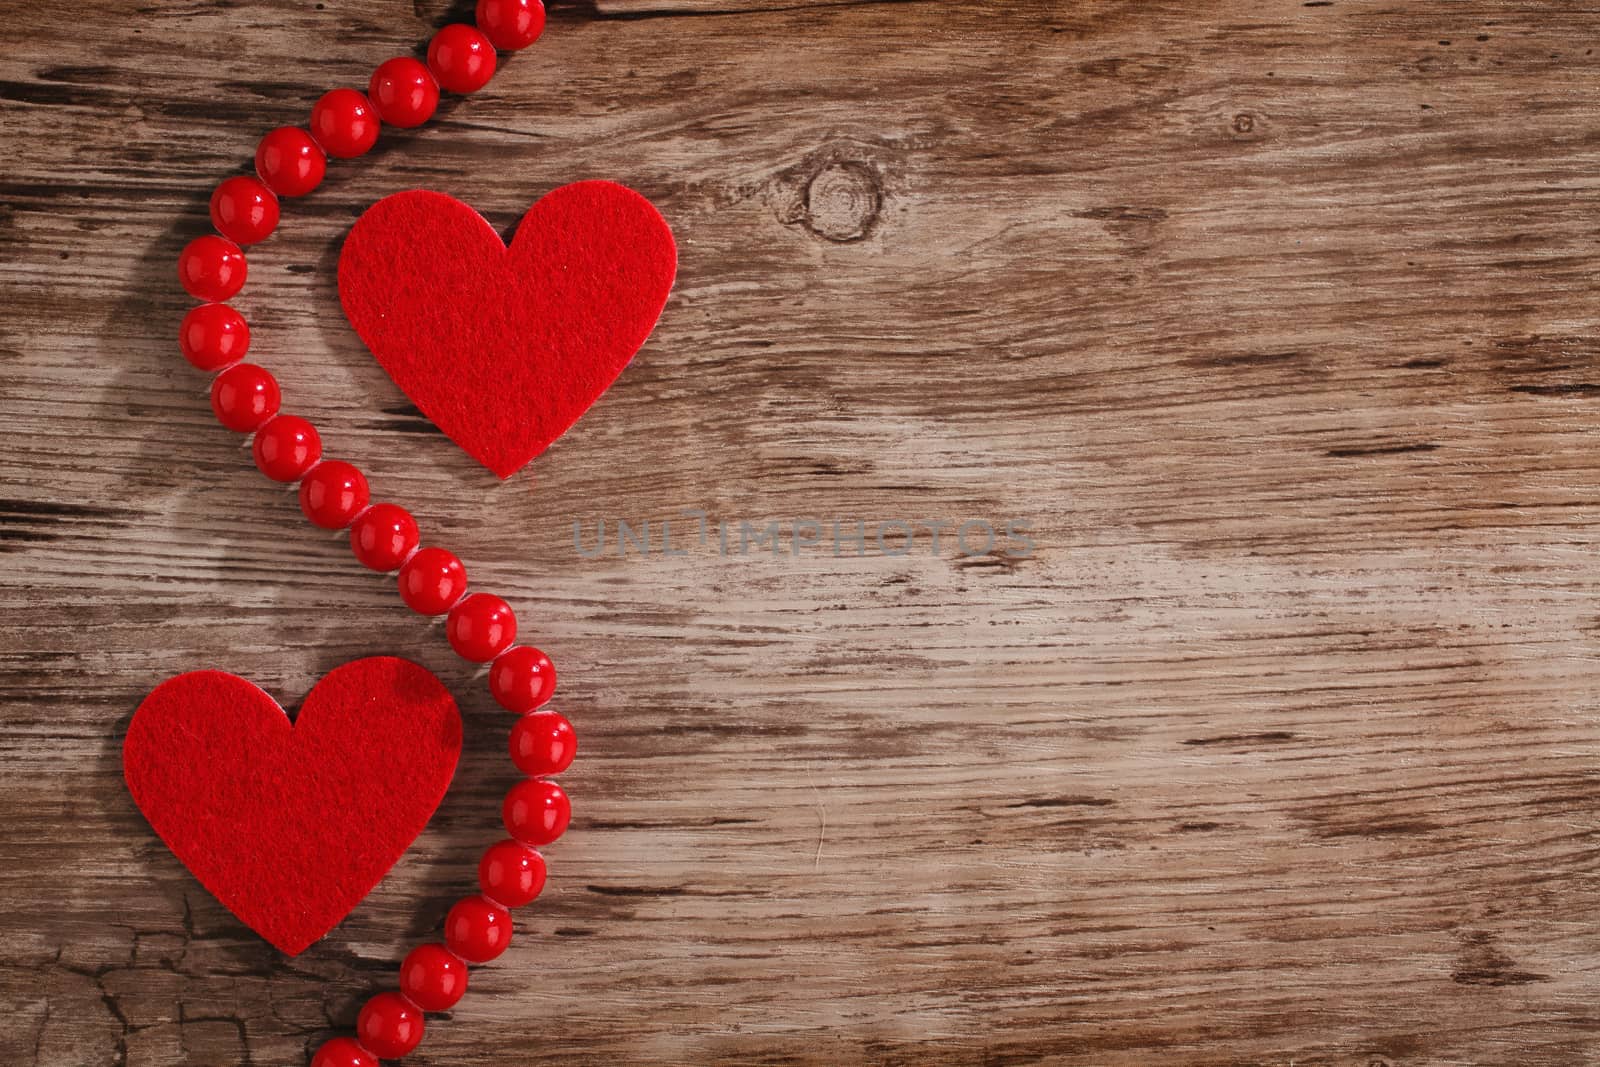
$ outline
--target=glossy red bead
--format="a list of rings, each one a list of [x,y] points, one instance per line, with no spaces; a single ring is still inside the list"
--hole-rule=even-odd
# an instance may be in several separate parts
[[[465,962],[441,944],[429,943],[417,947],[408,954],[400,968],[400,985],[402,994],[425,1011],[437,1012],[449,1010],[462,998],[468,986],[468,968]]]
[[[518,714],[530,712],[547,702],[555,692],[556,674],[554,666],[546,655],[537,649],[527,646],[519,646],[508,649],[495,659],[489,674],[489,685],[492,696],[503,707]]]
[[[369,502],[369,487],[366,479],[359,469],[349,463],[334,460],[320,463],[305,475],[299,486],[300,506],[307,519],[320,528],[334,530],[346,528]]]
[[[381,124],[373,105],[363,93],[350,88],[338,88],[325,93],[312,108],[310,127],[312,135],[328,155],[342,159],[363,155],[373,147],[379,135]]]
[[[479,883],[484,895],[508,908],[523,907],[538,897],[546,882],[547,872],[545,861],[538,851],[515,840],[506,840],[495,844],[485,851],[479,865]]]
[[[265,184],[279,196],[294,197],[306,195],[319,185],[326,173],[326,155],[310,134],[302,128],[285,126],[269,131],[258,144],[255,159],[257,173]]]
[[[180,348],[185,359],[198,369],[209,371],[216,370],[243,359],[249,348],[250,332],[244,317],[228,304],[208,303],[193,307],[183,318],[179,332]]]
[[[223,237],[208,234],[190,241],[179,255],[178,273],[181,284],[189,294],[201,300],[213,302],[224,301],[237,294],[244,284],[247,276],[247,265],[245,257],[237,245]]]
[[[553,782],[540,779],[527,779],[509,789],[502,807],[503,821],[509,833],[518,841],[534,847],[551,844],[564,833],[570,823],[571,813],[570,801],[563,789]]]
[[[254,244],[264,239],[272,233],[279,221],[279,207],[277,198],[270,189],[253,177],[237,176],[222,181],[214,191],[209,206],[212,223],[220,234],[240,245]]]
[[[433,616],[445,613],[459,600],[467,585],[467,576],[463,563],[452,553],[439,547],[427,547],[416,552],[400,570],[398,582],[401,597],[408,607],[420,614]]]
[[[248,363],[239,363],[225,370],[213,380],[210,395],[211,407],[218,421],[227,428],[239,432],[254,432],[278,412],[281,401],[280,389],[274,377],[262,367]]]
[[[419,529],[414,519],[406,509],[391,503],[380,503],[367,510],[351,525],[351,548],[358,561],[370,569],[381,572],[393,571],[400,567],[419,542]]]
[[[494,659],[514,642],[517,629],[515,614],[503,599],[488,593],[476,593],[466,597],[451,609],[447,618],[446,633],[452,648],[462,657],[473,662],[487,662]]]
[[[563,716],[554,712],[541,712],[521,717],[512,728],[509,742],[511,758],[521,772],[532,777],[539,777],[560,774],[570,767],[576,752],[576,735],[571,723]]]
[[[311,423],[301,417],[290,415],[278,415],[260,427],[252,443],[252,450],[256,464],[263,474],[276,482],[295,482],[319,461],[321,453],[320,436]]]
[[[310,1061],[310,1067],[380,1067],[378,1058],[353,1039],[346,1037],[336,1037],[323,1044],[317,1051]]]
[[[382,63],[375,71],[369,83],[368,96],[382,121],[396,127],[409,128],[421,125],[432,116],[438,104],[439,90],[434,77],[423,63],[411,57],[396,57]]]
[[[487,36],[495,48],[504,51],[518,50],[534,43],[541,35],[545,26],[546,14],[541,0],[477,0],[475,16],[476,24]]]
[[[412,1052],[423,1038],[425,1027],[423,1011],[397,992],[384,992],[371,997],[363,1006],[358,1016],[356,1031],[360,1044],[382,1059],[398,1059]]]
[[[511,942],[512,920],[508,910],[487,897],[476,895],[460,899],[450,910],[444,923],[445,943],[451,952],[472,963],[483,963],[498,957]]]
[[[441,88],[456,93],[470,93],[482,88],[493,76],[496,66],[495,48],[481,31],[464,23],[454,23],[441,28],[433,37],[427,50],[427,65]]]

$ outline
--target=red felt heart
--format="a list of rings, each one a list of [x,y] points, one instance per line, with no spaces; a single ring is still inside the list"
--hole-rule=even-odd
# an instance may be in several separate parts
[[[609,387],[646,339],[661,313],[676,272],[676,248],[666,222],[644,197],[614,182],[586,181],[557,188],[526,213],[508,248],[482,216],[450,196],[418,189],[383,198],[360,217],[344,243],[337,272],[341,303],[352,326],[393,380],[421,411],[465,451],[501,478],[509,477],[562,435]]]
[[[400,658],[374,657],[348,663],[327,674],[308,695],[294,723],[268,694],[244,678],[209,669],[172,677],[152,691],[136,710],[123,745],[124,778],[136,803],[160,837],[208,890],[243,922],[285,953],[296,955],[325,934],[359,903],[408,848],[444,797],[461,750],[462,729],[455,701],[428,670]]]

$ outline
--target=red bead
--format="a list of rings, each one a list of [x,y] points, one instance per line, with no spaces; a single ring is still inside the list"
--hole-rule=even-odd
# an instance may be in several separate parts
[[[320,460],[321,450],[320,435],[306,419],[291,415],[277,415],[258,429],[252,445],[254,459],[261,472],[274,481],[292,482],[297,480]]]
[[[210,398],[212,410],[220,423],[227,428],[239,432],[254,432],[278,412],[281,401],[280,389],[274,377],[261,366],[241,362],[223,371],[212,383]]]
[[[401,128],[411,128],[421,125],[433,115],[438,103],[439,91],[433,76],[422,62],[410,57],[396,57],[382,63],[375,71],[369,83],[368,95],[382,121]]]
[[[268,237],[279,222],[279,206],[276,196],[264,185],[252,177],[237,176],[225,180],[218,185],[210,199],[210,217],[215,228],[224,236],[240,245],[254,244]]]
[[[416,522],[406,509],[391,503],[381,503],[374,506],[357,518],[351,527],[351,547],[358,561],[370,569],[381,572],[393,571],[402,565],[419,542],[419,531]]]
[[[553,694],[556,684],[556,672],[549,658],[535,647],[519,646],[507,650],[495,659],[489,675],[489,687],[494,699],[507,710],[521,714],[532,711],[547,702]]]
[[[539,852],[515,840],[506,840],[493,845],[485,851],[479,866],[479,881],[484,895],[508,908],[523,907],[537,898],[545,884],[547,873],[545,861]]]
[[[513,727],[510,737],[511,758],[521,772],[532,777],[548,776],[562,773],[570,767],[576,752],[576,740],[574,728],[566,718],[555,712],[542,712],[521,717]]]
[[[378,138],[381,124],[373,105],[364,94],[354,89],[338,88],[323,95],[312,108],[310,126],[313,136],[328,155],[341,159],[357,157],[370,150]]]
[[[382,1059],[398,1059],[412,1052],[423,1038],[425,1027],[424,1017],[421,1010],[397,992],[384,992],[371,997],[362,1008],[358,1016],[357,1035],[361,1045]]]
[[[467,576],[463,564],[452,552],[436,547],[428,547],[420,550],[408,560],[400,570],[398,585],[403,600],[412,610],[424,615],[437,615],[445,613],[459,600],[467,585]]]
[[[285,126],[269,131],[259,142],[255,157],[257,173],[269,188],[280,196],[295,197],[306,195],[319,185],[326,173],[326,155],[308,132],[300,128]]]
[[[193,240],[181,251],[178,263],[179,278],[185,290],[198,299],[211,302],[224,301],[236,295],[245,283],[247,272],[246,259],[237,245],[223,237],[212,235],[204,235]]]
[[[431,943],[419,946],[407,955],[400,968],[400,984],[402,993],[424,1011],[440,1012],[452,1008],[465,993],[468,983],[468,969],[466,963],[441,944]]]
[[[493,76],[496,65],[495,49],[486,36],[476,28],[463,23],[454,23],[441,28],[430,42],[427,54],[428,66],[441,88],[456,93],[471,93],[483,87]]]
[[[198,369],[209,371],[224,367],[243,358],[249,349],[250,331],[242,315],[227,304],[207,303],[192,308],[185,316],[180,327],[180,348],[185,359]]]
[[[458,655],[470,661],[481,663],[491,661],[514,642],[517,628],[515,615],[504,600],[491,594],[477,593],[465,597],[449,611],[446,627],[447,638]]]
[[[346,1037],[338,1037],[330,1040],[321,1046],[311,1060],[310,1067],[380,1067],[378,1058],[369,1052],[353,1039]]]
[[[541,0],[478,0],[476,7],[476,23],[497,49],[504,51],[518,50],[532,44],[543,32],[546,16]]]
[[[299,499],[303,513],[316,526],[331,530],[343,529],[351,523],[369,501],[369,487],[366,479],[359,469],[344,461],[326,461],[319,464],[306,474],[300,484]]]
[[[551,844],[564,833],[570,822],[571,812],[570,801],[565,792],[555,783],[540,779],[526,779],[509,789],[502,808],[503,821],[509,833],[520,842],[532,846]]]
[[[445,920],[445,942],[451,952],[472,963],[483,963],[498,957],[510,943],[512,930],[510,912],[499,904],[481,895],[462,898],[452,907]]]

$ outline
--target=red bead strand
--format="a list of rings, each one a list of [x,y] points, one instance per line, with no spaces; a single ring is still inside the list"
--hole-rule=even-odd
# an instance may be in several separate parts
[[[338,1037],[326,1042],[317,1052],[311,1061],[311,1067],[380,1067],[378,1058],[353,1039],[345,1037]]]
[[[213,193],[209,206],[212,223],[220,234],[239,245],[255,244],[268,237],[278,224],[280,212],[277,198],[269,188],[253,177],[237,176],[221,182]]]
[[[307,195],[321,183],[326,171],[326,155],[313,137],[303,129],[285,126],[271,131],[260,140],[255,157],[256,171],[265,185],[280,196],[295,197]]]
[[[370,494],[367,480],[358,468],[344,461],[325,461],[312,468],[301,481],[299,491],[300,506],[307,519],[320,528],[336,530],[348,527],[367,506]]]
[[[479,29],[483,31],[495,48],[504,51],[520,50],[534,43],[542,34],[546,19],[544,8],[540,0],[478,0],[475,11],[475,20]]]
[[[258,469],[270,479],[280,482],[296,482],[320,459],[321,449],[320,436],[312,424],[302,418],[292,415],[276,415],[258,429],[252,443],[252,451]]]
[[[215,371],[243,359],[249,349],[250,333],[246,320],[233,307],[220,303],[205,303],[192,308],[185,316],[180,327],[180,348],[184,357],[190,364],[203,371]]]
[[[211,407],[223,426],[254,435],[251,446],[256,465],[272,480],[295,483],[306,519],[323,529],[350,529],[352,548],[361,564],[379,571],[399,571],[400,596],[412,610],[425,615],[447,614],[446,634],[459,655],[492,665],[488,685],[495,700],[512,712],[532,713],[555,692],[556,672],[548,657],[534,647],[514,646],[517,618],[505,600],[487,593],[466,594],[467,574],[457,556],[441,548],[418,549],[419,531],[409,512],[395,504],[369,505],[370,489],[360,469],[340,460],[321,461],[321,436],[307,419],[279,413],[280,389],[268,370],[243,362],[251,342],[247,321],[227,303],[246,282],[248,266],[240,246],[258,243],[277,229],[281,198],[308,195],[324,180],[328,158],[349,159],[372,150],[383,122],[400,127],[420,126],[436,111],[440,89],[467,94],[485,86],[495,72],[498,51],[514,51],[537,41],[546,23],[540,0],[478,0],[476,26],[445,26],[429,44],[427,64],[406,56],[388,60],[374,71],[367,96],[350,88],[326,92],[312,108],[309,131],[285,126],[266,133],[255,150],[256,177],[226,178],[213,192],[209,212],[217,232],[191,240],[178,257],[179,280],[201,304],[187,312],[178,333],[182,355],[196,369],[218,373],[211,387]],[[577,744],[570,722],[554,712],[522,714],[509,736],[512,759],[529,778],[511,789],[502,806],[502,820],[513,837],[486,848],[478,865],[479,894],[464,897],[451,908],[444,924],[444,942],[419,945],[400,964],[399,992],[378,992],[363,1005],[352,1037],[331,1037],[311,1056],[311,1067],[380,1067],[379,1060],[401,1058],[417,1048],[426,1030],[424,1012],[450,1010],[468,989],[468,963],[488,962],[504,952],[512,937],[510,910],[537,899],[546,882],[546,862],[536,847],[559,839],[571,820],[570,801],[562,787],[544,779],[569,767]]]
[[[467,574],[460,560],[452,553],[442,548],[428,547],[419,550],[401,567],[398,580],[401,597],[408,607],[420,614],[434,616],[446,613],[461,598],[467,586]]]
[[[475,92],[487,84],[495,72],[496,52],[488,37],[479,30],[462,23],[446,25],[431,40],[427,54],[427,65],[440,87],[451,92],[465,94]]]
[[[484,854],[479,864],[479,883],[484,895],[507,908],[522,907],[536,899],[545,884],[547,873],[545,861],[538,851],[515,840],[505,840],[491,846]]]
[[[381,122],[370,100],[362,93],[354,89],[340,88],[325,93],[312,108],[310,128],[313,137],[329,156],[341,159],[353,158],[364,154],[374,146],[379,136]]]
[[[368,96],[382,121],[398,128],[411,128],[422,125],[432,116],[438,105],[439,88],[431,72],[422,62],[410,57],[396,57],[381,64],[374,73],[369,84]]]
[[[576,752],[575,732],[570,722],[563,716],[554,712],[539,712],[521,717],[513,727],[509,741],[511,758],[519,770],[530,777],[546,777],[560,774],[570,767]]]
[[[210,302],[226,301],[238,293],[245,283],[247,272],[247,262],[240,248],[230,240],[216,235],[204,235],[193,240],[181,251],[178,263],[179,278],[186,291],[197,299]]]
[[[422,1010],[398,992],[382,992],[371,997],[361,1009],[357,1020],[357,1038],[361,1045],[382,1059],[395,1059],[403,1057],[415,1049],[424,1035],[425,1025]]]
[[[556,688],[556,674],[554,666],[544,653],[533,647],[519,646],[505,650],[494,660],[489,677],[490,693],[502,707],[515,713],[522,714],[533,711],[548,701]]]
[[[254,364],[238,363],[223,371],[214,379],[211,390],[211,406],[218,421],[228,429],[243,433],[255,431],[278,412],[281,401],[279,386],[270,372]]]
[[[419,946],[408,955],[401,965],[399,980],[402,994],[425,1011],[439,1012],[448,1010],[455,1005],[466,991],[468,984],[468,969],[465,962],[441,944],[432,943]]]
[[[369,508],[357,518],[351,527],[351,550],[364,567],[380,572],[389,572],[399,569],[416,547],[420,536],[417,523],[406,509],[391,503],[380,503]]]
[[[551,844],[563,834],[570,823],[571,811],[570,802],[564,790],[556,783],[541,779],[527,779],[512,787],[508,792],[502,807],[502,817],[507,830],[516,840],[533,847]]]
[[[450,909],[445,922],[445,943],[450,951],[471,963],[484,963],[498,957],[511,942],[511,920],[509,910],[482,894],[462,898]]]
[[[449,610],[446,627],[447,637],[452,647],[461,657],[473,662],[484,663],[493,660],[514,642],[517,629],[517,620],[511,608],[503,599],[488,593],[476,593],[466,597]]]

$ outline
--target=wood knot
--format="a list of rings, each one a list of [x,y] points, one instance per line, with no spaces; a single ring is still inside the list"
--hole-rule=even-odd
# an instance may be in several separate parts
[[[869,148],[849,141],[825,146],[802,161],[775,174],[766,183],[763,195],[782,224],[800,227],[824,241],[846,244],[861,241],[873,235],[885,203],[885,174]]]
[[[1226,130],[1229,137],[1236,141],[1255,141],[1263,139],[1270,133],[1270,116],[1260,110],[1240,110],[1226,117]]]
[[[855,162],[835,162],[823,168],[807,184],[804,195],[804,214],[799,221],[810,231],[827,240],[840,243],[859,241],[868,235],[880,212],[882,197],[877,177],[866,165]]]

